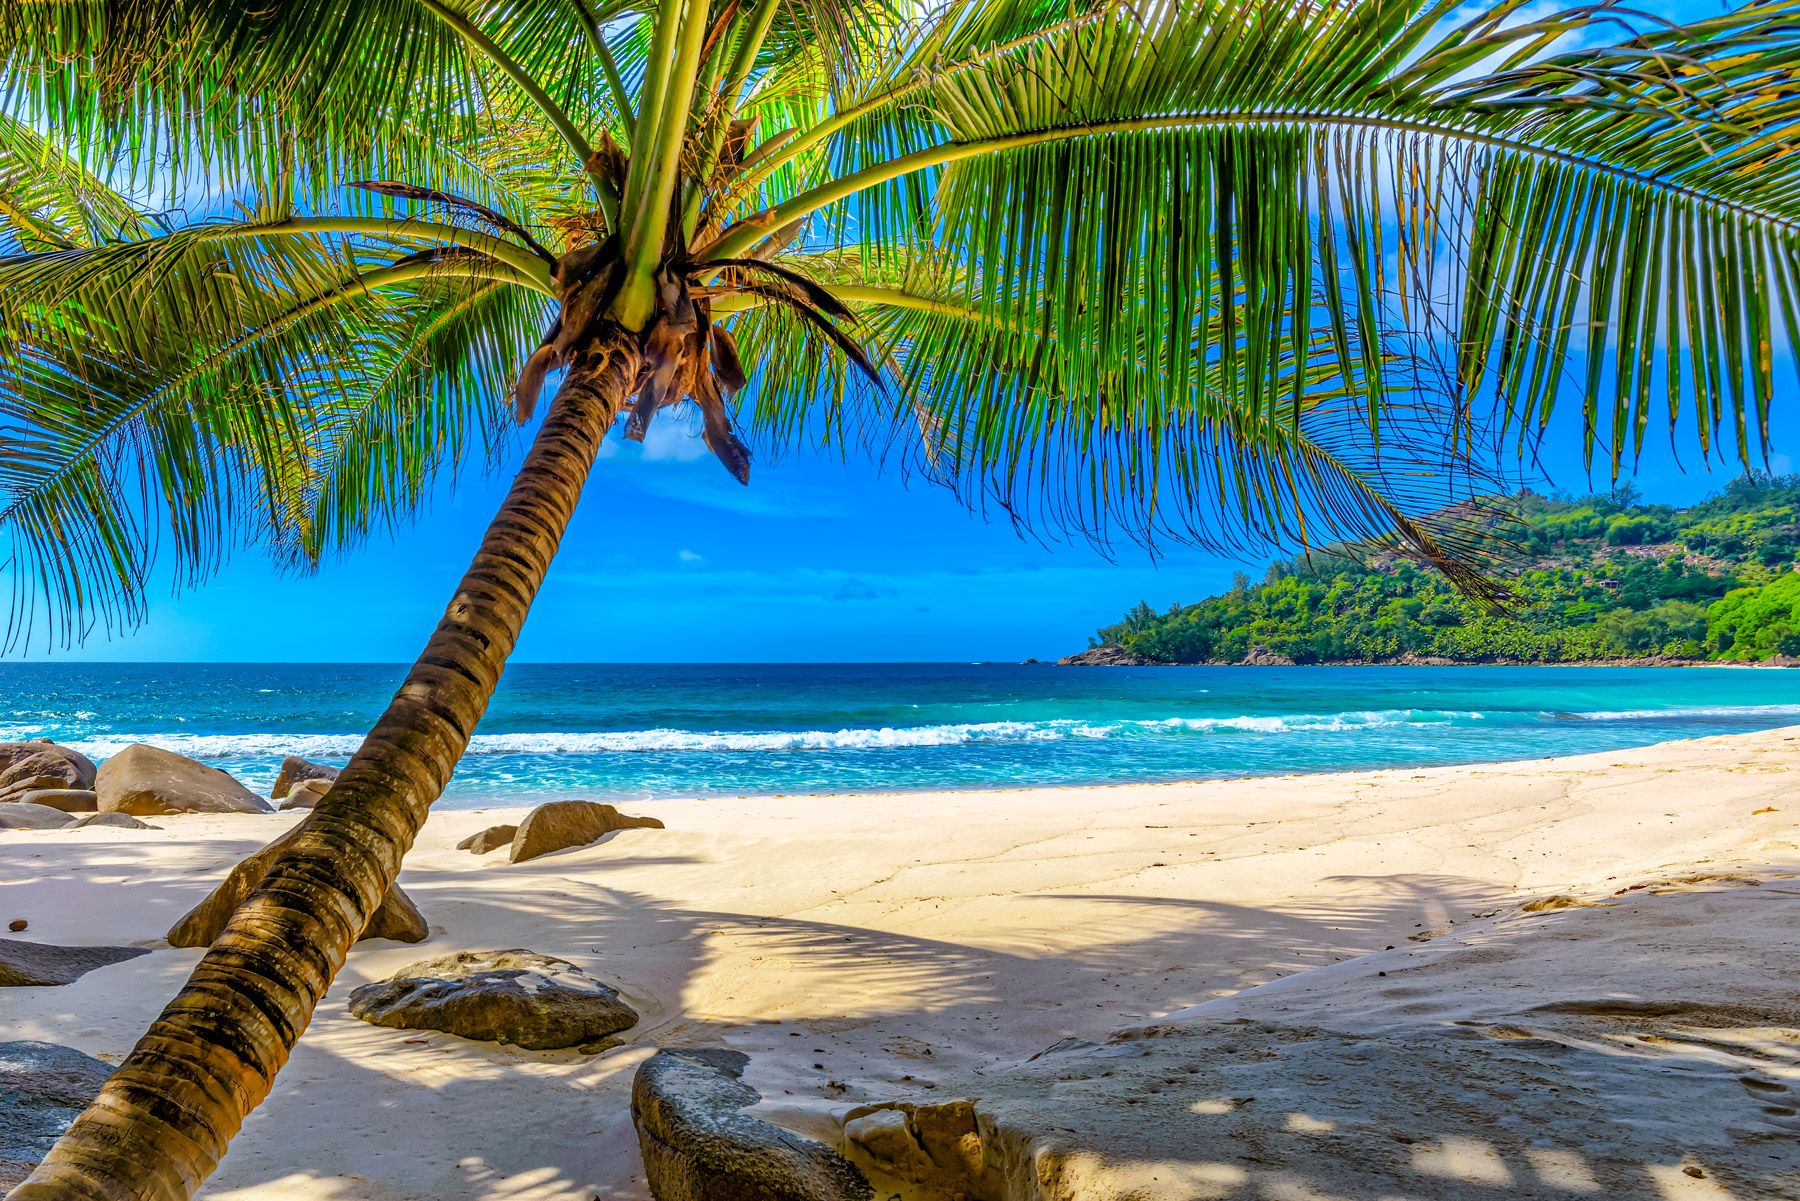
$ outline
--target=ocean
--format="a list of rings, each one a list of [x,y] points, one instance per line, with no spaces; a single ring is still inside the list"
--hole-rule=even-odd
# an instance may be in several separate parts
[[[1573,754],[1800,723],[1800,670],[1608,668],[1069,668],[1007,664],[801,665],[520,665],[511,667],[445,797],[451,808],[563,798],[623,800],[674,796],[808,794],[1161,781],[1458,763]],[[287,753],[336,764],[346,761],[404,673],[395,665],[153,664],[0,664],[0,740],[47,736],[99,759],[132,742],[149,742],[215,765],[265,793]]]

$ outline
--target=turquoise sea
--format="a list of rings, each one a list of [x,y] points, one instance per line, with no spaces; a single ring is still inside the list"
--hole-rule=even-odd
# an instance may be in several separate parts
[[[826,793],[1191,779],[1469,762],[1569,754],[1800,723],[1800,670],[1606,668],[1063,668],[1006,664],[878,665],[522,665],[512,667],[447,795],[451,806],[563,797],[608,799],[727,794]],[[253,788],[267,789],[283,754],[340,763],[346,760],[401,678],[403,667],[378,665],[134,665],[0,664],[0,739],[47,736],[100,758],[133,741],[157,744],[227,769]]]

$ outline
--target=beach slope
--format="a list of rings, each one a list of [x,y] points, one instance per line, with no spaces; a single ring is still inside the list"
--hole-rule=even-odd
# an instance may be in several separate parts
[[[1751,1197],[1730,1173],[1786,1190],[1796,1153],[1788,1100],[1798,1035],[1773,966],[1797,961],[1791,872],[1800,861],[1800,728],[1557,760],[1192,784],[875,796],[663,801],[623,806],[666,823],[520,864],[454,849],[471,832],[521,817],[522,809],[434,814],[401,878],[433,929],[426,944],[360,943],[277,1086],[204,1194],[213,1198],[641,1198],[647,1195],[627,1106],[632,1073],[658,1045],[727,1046],[747,1053],[763,1117],[834,1142],[870,1106],[977,1098],[996,1137],[1032,1160],[1089,1165],[1043,1197]],[[157,829],[0,833],[0,920],[28,919],[31,940],[156,948],[57,988],[9,988],[0,999],[0,1037],[55,1042],[115,1060],[178,986],[200,952],[162,948],[158,940],[234,863],[297,819],[281,814],[157,818]],[[620,990],[644,1020],[608,1053],[536,1052],[360,1023],[345,1007],[349,990],[431,955],[516,947],[564,957]],[[1684,1117],[1677,1087],[1604,1086],[1590,1104],[1567,1086],[1594,1063],[1700,1082]],[[1595,1152],[1579,1162],[1554,1157],[1581,1187],[1544,1184],[1527,1153],[1534,1119]],[[1153,1107],[1109,1092],[1123,1076],[1107,1057],[1158,1061]],[[1655,1160],[1614,1128],[1641,1111],[1660,1148]],[[1392,1154],[1362,1175],[1323,1166],[1379,1145]],[[1602,1179],[1618,1156],[1639,1161],[1632,1194]],[[1722,1159],[1719,1147],[1742,1137],[1767,1152]],[[1241,1084],[1227,1069],[1238,1059],[1265,1065]],[[1454,1078],[1476,1046],[1492,1066]],[[1637,999],[1712,1008],[1650,1013]],[[1541,1045],[1528,1071],[1506,1056]],[[1640,1054],[1645,1037],[1685,1044]]]

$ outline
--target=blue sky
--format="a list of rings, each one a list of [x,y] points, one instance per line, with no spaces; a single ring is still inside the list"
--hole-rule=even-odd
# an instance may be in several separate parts
[[[1048,658],[1084,646],[1088,633],[1142,598],[1159,608],[1218,592],[1239,569],[1259,573],[1268,558],[1241,562],[1173,546],[1154,559],[1140,547],[1115,546],[1111,560],[1084,543],[1043,544],[966,511],[947,492],[858,460],[801,452],[757,465],[747,490],[730,479],[687,430],[663,422],[643,449],[611,439],[524,636],[517,658],[538,661],[872,661]],[[51,657],[97,660],[410,661],[427,636],[504,488],[512,462],[491,476],[469,471],[442,487],[416,523],[325,566],[316,576],[295,577],[246,552],[205,586],[176,596],[165,583],[153,595],[148,623],[129,636],[91,641]],[[1653,432],[1634,480],[1649,499],[1683,503],[1717,489],[1734,473],[1728,466],[1705,470],[1684,430],[1682,471],[1663,433]],[[1565,405],[1547,443],[1550,483],[1579,492],[1607,482],[1581,471],[1573,405]],[[1794,374],[1780,363],[1774,432],[1776,470],[1786,470],[1800,430],[1793,416]],[[1677,19],[1708,15],[1721,7],[1701,0],[1662,0],[1646,7]]]
[[[1220,591],[1238,569],[1259,572],[1266,559],[1244,562],[1172,547],[1157,561],[1137,547],[1116,546],[1112,562],[1084,543],[1043,544],[968,512],[947,491],[858,459],[800,453],[757,465],[748,489],[732,480],[681,425],[663,422],[644,448],[610,439],[517,652],[522,661],[872,661],[1048,658],[1084,646],[1087,634],[1142,597],[1158,607]],[[418,522],[301,578],[281,573],[255,554],[242,554],[212,582],[178,597],[159,589],[142,630],[52,657],[108,660],[407,661],[423,644],[504,488],[510,462],[494,477],[472,471],[442,488]],[[1635,482],[1651,499],[1681,502],[1709,493],[1731,478],[1729,469],[1700,470],[1684,439],[1685,475],[1662,438],[1652,435]],[[1578,492],[1589,489],[1569,432],[1552,435],[1553,482]],[[1775,449],[1793,447],[1792,373],[1782,380]]]

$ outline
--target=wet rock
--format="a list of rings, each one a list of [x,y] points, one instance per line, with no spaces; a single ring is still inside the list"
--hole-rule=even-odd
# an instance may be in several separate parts
[[[102,946],[68,947],[0,938],[0,987],[67,985],[92,970],[150,953],[146,949],[136,947]]]
[[[519,825],[512,841],[510,862],[518,863],[563,849],[586,845],[615,830],[634,828],[665,828],[659,819],[625,815],[612,805],[583,801],[559,801],[536,806]]]
[[[143,816],[189,812],[222,813],[271,813],[269,804],[221,770],[204,765],[176,753],[143,744],[133,744],[106,760],[99,770],[96,783],[100,810]]]
[[[305,828],[304,821],[234,867],[223,882],[198,905],[173,926],[166,937],[176,947],[208,947],[216,940],[234,913],[261,880],[281,850]],[[384,938],[409,943],[422,942],[430,933],[422,914],[397,884],[391,887],[360,939]]]
[[[108,1064],[68,1047],[38,1041],[0,1042],[0,1189],[8,1189],[25,1178],[82,1110],[90,1103],[112,1070]]]
[[[298,756],[290,755],[284,758],[270,793],[272,799],[280,799],[289,795],[297,784],[312,780],[323,780],[328,785],[339,777],[341,769],[310,761]]]
[[[315,778],[301,781],[292,787],[278,807],[280,810],[313,809],[332,786],[333,781],[320,778]]]
[[[128,814],[112,812],[113,813],[91,813],[78,818],[74,824],[74,828],[83,828],[91,826],[111,828],[141,830],[152,830],[162,828],[142,821]]]
[[[742,1111],[760,1100],[760,1094],[741,1080],[747,1056],[725,1049],[672,1049],[660,1051],[639,1068],[633,1084],[632,1111],[652,1195],[659,1201],[869,1201],[875,1194],[862,1173],[839,1153],[824,1144],[801,1137]]]
[[[50,788],[27,791],[17,798],[22,803],[42,805],[69,813],[94,813],[98,807],[97,793],[88,789]]]
[[[0,830],[17,829],[35,830],[58,829],[74,824],[74,816],[61,810],[42,805],[13,802],[0,802]]]
[[[488,827],[458,842],[455,848],[468,850],[477,855],[482,855],[511,844],[518,829],[517,825],[503,824]]]
[[[570,962],[520,949],[461,953],[409,965],[387,981],[360,986],[350,994],[351,1014],[373,1024],[410,1029],[436,1030],[475,1040],[508,1043],[532,1049],[556,1049],[592,1043],[635,1025],[639,1015],[610,987],[591,978]]]

